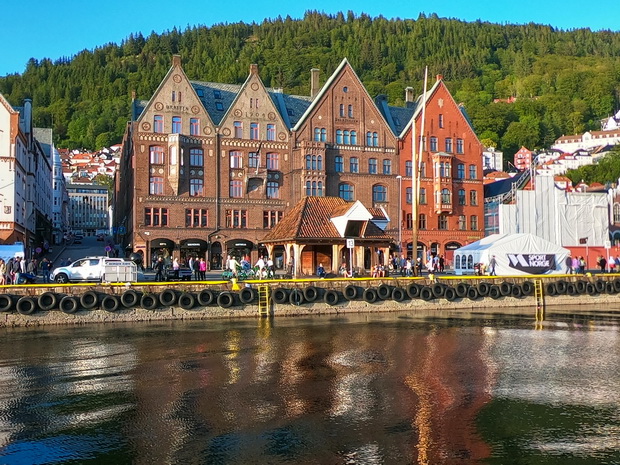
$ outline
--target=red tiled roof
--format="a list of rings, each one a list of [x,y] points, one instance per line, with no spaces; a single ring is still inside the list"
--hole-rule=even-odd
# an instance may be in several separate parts
[[[309,196],[300,200],[264,238],[262,242],[291,241],[302,239],[320,239],[343,240],[341,236],[331,220],[331,218],[343,215],[353,206],[353,202],[346,201],[339,197],[317,197]],[[370,221],[362,234],[363,238],[389,242],[393,239]]]

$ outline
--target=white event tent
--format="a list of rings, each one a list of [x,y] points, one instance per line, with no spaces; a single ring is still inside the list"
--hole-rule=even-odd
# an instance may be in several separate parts
[[[571,254],[569,250],[530,233],[517,233],[515,234],[494,234],[455,250],[454,257],[454,268],[457,275],[474,273],[476,264],[482,263],[488,268],[490,260],[494,255],[497,263],[495,270],[497,275],[555,274],[567,274],[566,258]]]

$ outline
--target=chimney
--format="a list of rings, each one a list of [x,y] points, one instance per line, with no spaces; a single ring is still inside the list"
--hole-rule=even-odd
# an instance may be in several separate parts
[[[408,103],[412,103],[413,101],[413,88],[411,87],[406,87],[405,92],[405,102]]]
[[[137,91],[133,90],[131,92],[131,98],[133,102],[136,98],[136,92]]]
[[[175,55],[172,55],[172,66],[176,66],[180,67],[181,65],[181,56],[177,54],[173,54]]]
[[[318,94],[319,90],[319,76],[320,70],[317,68],[312,68],[310,72],[311,72],[311,82],[310,97],[313,98]]]
[[[443,75],[439,74],[437,74],[436,77],[436,81],[438,82],[442,80],[443,80]]]
[[[250,67],[250,74],[258,74],[258,65],[256,64],[251,64]]]

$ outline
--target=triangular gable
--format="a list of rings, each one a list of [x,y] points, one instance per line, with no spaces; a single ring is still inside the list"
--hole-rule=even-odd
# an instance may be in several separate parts
[[[240,120],[275,124],[280,128],[287,128],[286,132],[280,129],[277,138],[277,142],[286,142],[289,137],[289,123],[283,119],[279,106],[275,104],[271,96],[267,90],[258,73],[258,67],[255,65],[251,65],[250,73],[223,117],[220,124],[224,135],[233,133],[233,121]],[[258,99],[259,103],[259,108],[247,107],[251,99]]]
[[[154,115],[162,112],[169,113],[177,111],[168,107],[174,106],[164,102],[170,102],[169,97],[163,94],[171,79],[174,84],[170,84],[176,89],[183,88],[183,101],[176,106],[184,108],[189,115],[201,119],[201,129],[204,135],[210,135],[215,133],[214,124],[210,116],[201,100],[198,96],[192,84],[189,80],[182,67],[180,57],[175,55],[173,59],[172,65],[146,105],[136,120],[143,131],[152,131],[151,124]]]
[[[372,108],[377,116],[390,131],[392,135],[396,136],[393,131],[390,125],[383,114],[379,109],[371,96],[346,58],[344,58],[329,79],[327,80],[310,105],[306,110],[293,129],[294,131],[298,131],[307,121],[324,101],[324,97],[333,86],[336,81],[341,77],[344,72],[350,72],[353,78],[357,81],[362,92],[362,96],[366,101],[366,120],[372,116],[368,110]]]
[[[358,199],[350,208],[348,208],[345,214],[338,216],[332,217],[331,220],[341,237],[345,237],[346,230],[349,223],[351,221],[367,222],[372,219],[372,215]]]

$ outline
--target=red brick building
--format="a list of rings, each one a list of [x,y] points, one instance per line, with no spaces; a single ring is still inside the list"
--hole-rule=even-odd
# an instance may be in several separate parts
[[[142,253],[148,266],[156,256],[185,258],[190,255],[205,257],[213,270],[220,268],[228,253],[253,259],[268,252],[260,241],[299,200],[306,196],[337,196],[349,201],[360,201],[366,208],[377,209],[388,222],[386,231],[394,238],[393,251],[397,250],[399,194],[405,199],[404,183],[398,173],[405,175],[408,143],[398,139],[416,110],[411,89],[407,91],[407,107],[389,107],[384,96],[372,99],[348,62],[344,60],[321,87],[318,70],[311,70],[310,96],[287,95],[279,89],[266,88],[260,78],[257,66],[252,64],[247,80],[241,85],[190,81],[183,71],[179,57],[175,55],[170,69],[149,101],[133,100],[133,120],[128,123],[117,182],[115,223],[127,252]],[[478,215],[482,221],[482,190],[481,147],[461,111],[443,85],[434,87],[428,104],[437,106],[437,98],[449,103],[442,114],[452,131],[466,142],[468,164],[475,164],[479,178]],[[276,265],[284,266],[288,259],[282,246],[271,251]],[[443,251],[444,241],[438,241],[438,250]],[[375,250],[368,250],[365,255],[372,257]]]
[[[447,263],[451,262],[454,249],[484,237],[484,210],[482,156],[483,147],[476,135],[462,107],[455,102],[440,76],[437,76],[436,82],[427,92],[424,130],[421,139],[423,104],[422,96],[416,102],[414,115],[400,135],[400,171],[402,175],[401,203],[403,207],[401,215],[402,227],[402,249],[411,255],[413,236],[412,199],[413,185],[412,174],[417,172],[412,155],[412,140],[413,134],[411,122],[415,120],[415,133],[418,156],[417,161],[420,172],[418,219],[417,255],[426,260],[429,255],[444,255]],[[424,141],[420,151],[420,139]]]

